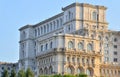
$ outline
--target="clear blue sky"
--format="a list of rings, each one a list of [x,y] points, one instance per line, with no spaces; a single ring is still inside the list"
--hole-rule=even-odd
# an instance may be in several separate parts
[[[65,6],[74,2],[76,1],[74,0],[0,0],[0,61],[15,62],[17,62],[19,58],[19,33],[18,29],[23,26],[27,24],[34,24],[39,22],[45,19],[57,14],[61,12],[61,8]],[[119,25],[120,19],[120,1],[118,0],[77,0],[77,2],[84,3],[89,3],[99,5],[103,5],[107,7],[108,8],[107,13],[107,20],[109,23],[109,29],[116,30],[120,30],[120,23]]]

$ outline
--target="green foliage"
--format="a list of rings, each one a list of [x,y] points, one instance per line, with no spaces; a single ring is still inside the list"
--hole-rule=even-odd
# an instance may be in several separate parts
[[[53,77],[62,77],[62,75],[60,74],[55,74],[57,75],[53,75]]]
[[[29,67],[26,72],[26,77],[34,77],[34,75],[32,71],[31,71]]]
[[[65,75],[62,77],[76,77],[76,76],[68,74],[69,75]]]
[[[89,77],[85,74],[81,74],[75,75],[67,74],[63,75],[59,74],[54,74],[56,75],[41,75],[37,77]]]
[[[89,77],[85,74],[79,74],[78,77]]]
[[[1,77],[9,77],[8,72],[5,68],[4,72],[3,72]]]
[[[11,73],[10,77],[16,77],[16,73],[14,69],[11,71]]]
[[[18,75],[18,77],[25,77],[25,71],[23,70],[19,70]]]

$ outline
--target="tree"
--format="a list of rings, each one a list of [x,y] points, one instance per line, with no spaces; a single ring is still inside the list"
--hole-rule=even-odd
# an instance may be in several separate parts
[[[26,77],[34,77],[34,75],[32,71],[31,71],[29,67],[26,72]]]
[[[11,71],[11,73],[10,77],[16,77],[16,73],[14,69]]]
[[[5,68],[4,72],[3,72],[1,77],[9,77],[8,72]]]
[[[18,75],[18,77],[25,77],[25,71],[23,70],[19,70]]]

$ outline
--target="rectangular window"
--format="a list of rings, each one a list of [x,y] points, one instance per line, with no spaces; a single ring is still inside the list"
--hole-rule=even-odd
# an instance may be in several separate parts
[[[114,58],[114,62],[118,62],[118,59],[116,58]]]
[[[41,51],[43,51],[43,45],[41,45]]]
[[[117,38],[114,38],[114,42],[117,42]]]
[[[117,55],[117,51],[114,51],[114,55]]]
[[[105,57],[105,62],[109,62],[109,58],[107,57]]]
[[[117,45],[114,45],[114,48],[117,48]]]

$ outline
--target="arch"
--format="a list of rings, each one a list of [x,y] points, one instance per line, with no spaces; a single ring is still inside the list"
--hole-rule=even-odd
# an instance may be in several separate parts
[[[44,69],[44,74],[48,74],[48,70],[46,66]]]
[[[53,67],[51,65],[49,68],[49,74],[52,74],[53,72]]]
[[[87,49],[88,51],[92,51],[93,50],[93,46],[90,42],[88,45],[87,43]]]
[[[86,74],[89,76],[93,76],[94,72],[95,71],[91,68],[87,68],[86,70]]]
[[[73,42],[71,41],[68,42],[68,47],[69,49],[73,49],[74,47]]]
[[[75,70],[73,66],[68,66],[67,69],[67,73],[72,74],[74,74]]]
[[[77,74],[85,73],[84,72],[84,68],[82,67],[78,67],[77,70]]]
[[[95,10],[92,14],[92,18],[93,20],[97,20],[97,12]]]
[[[81,43],[78,43],[78,48],[79,50],[83,50],[84,48],[84,47],[83,43],[79,42]]]
[[[41,76],[43,74],[43,70],[44,69],[40,68],[39,73]]]

